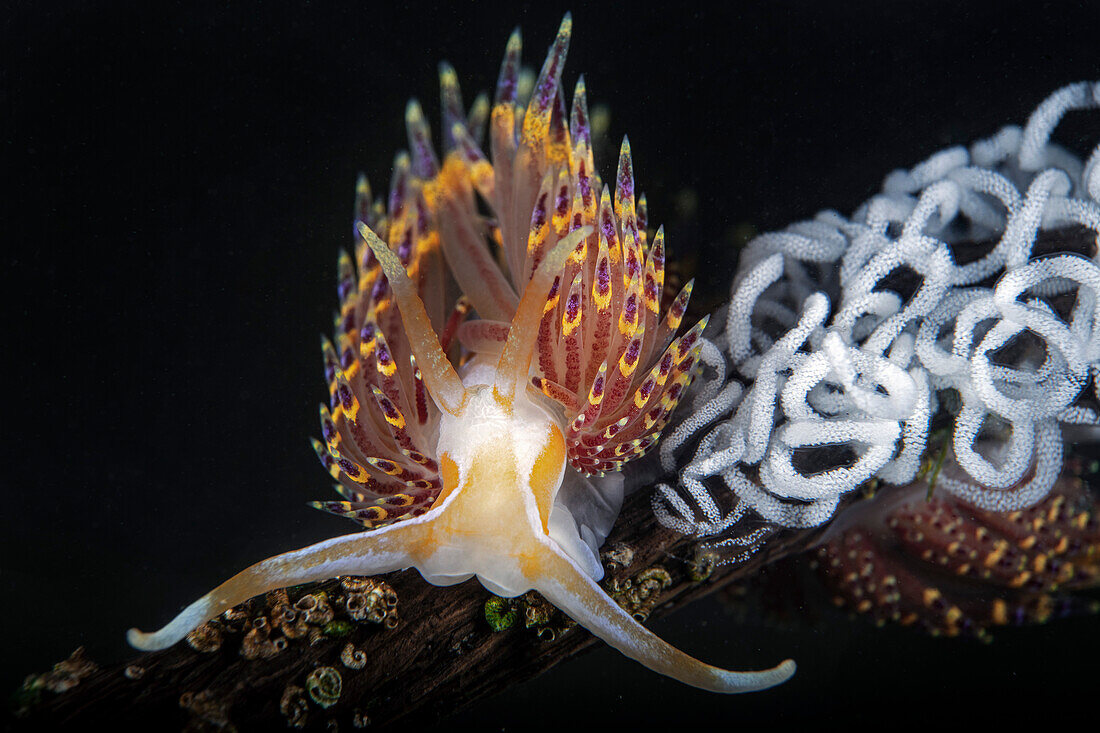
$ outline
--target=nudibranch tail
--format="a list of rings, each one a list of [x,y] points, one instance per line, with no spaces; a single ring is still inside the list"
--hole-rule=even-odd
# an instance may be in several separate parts
[[[424,522],[431,517],[431,512],[415,519],[378,528],[368,533],[359,532],[337,537],[263,560],[236,574],[188,606],[169,623],[155,632],[146,633],[132,627],[127,633],[127,641],[141,651],[155,651],[164,649],[182,640],[191,630],[248,599],[269,591],[305,583],[321,581],[342,575],[369,575],[390,572],[407,567],[413,563],[408,549],[423,541]]]
[[[536,588],[552,603],[592,633],[617,650],[654,671],[689,685],[713,692],[730,694],[763,690],[787,681],[796,671],[795,661],[788,659],[770,669],[753,672],[736,672],[712,666],[698,660],[668,644],[639,623],[622,607],[612,600],[596,582],[581,572],[566,558],[555,553],[542,559],[543,574]]]

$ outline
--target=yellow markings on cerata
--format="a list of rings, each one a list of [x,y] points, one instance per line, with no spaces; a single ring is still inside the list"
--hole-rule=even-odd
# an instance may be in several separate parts
[[[384,508],[377,506],[372,506],[366,508],[363,512],[365,520],[372,522],[382,521],[388,517],[388,512]]]
[[[639,321],[638,294],[632,291],[628,288],[627,293],[620,316],[618,323],[618,330],[624,339],[630,339],[634,337],[638,329]]]
[[[366,462],[376,469],[388,475],[395,476],[403,473],[403,468],[395,462],[388,459],[373,457],[366,457]]]
[[[544,316],[554,311],[557,307],[560,297],[560,275],[555,278],[543,309]]]
[[[583,238],[570,253],[567,259],[567,263],[581,268],[587,262],[587,238]],[[579,196],[579,192],[575,195],[574,210],[578,205],[578,201],[576,200]]]
[[[564,337],[570,336],[582,322],[583,316],[583,300],[581,296],[581,276],[579,272],[574,278],[571,285],[565,308],[562,313],[561,324],[561,332]]]
[[[423,192],[425,201],[430,209],[436,210],[441,198],[449,198],[469,190],[469,182],[467,165],[459,156],[452,154],[445,159],[442,171],[424,187]]]
[[[389,347],[380,329],[375,328],[376,356],[376,367],[379,373],[387,377],[393,377],[397,370],[397,365],[392,356],[392,352]]]
[[[337,397],[345,415],[353,423],[357,421],[360,405],[358,400],[345,374],[342,370],[337,369],[335,372],[335,379],[337,383]]]
[[[372,394],[375,398],[384,418],[390,425],[399,430],[405,429],[406,423],[404,416],[394,403],[379,389],[375,386],[371,385]]]
[[[558,171],[557,181],[553,189],[555,193],[551,210],[550,224],[553,231],[561,238],[568,234],[572,215],[572,198],[569,193],[571,183],[570,178],[570,170],[563,168]]]

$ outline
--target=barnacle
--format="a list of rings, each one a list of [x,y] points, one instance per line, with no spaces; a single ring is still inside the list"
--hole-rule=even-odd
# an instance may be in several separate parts
[[[317,668],[311,672],[306,681],[306,688],[311,699],[322,708],[328,708],[332,706],[339,700],[342,690],[342,679],[338,670],[328,666]]]
[[[272,628],[265,617],[259,616],[252,620],[251,629],[246,633],[241,642],[240,655],[247,659],[270,658],[277,655],[286,649],[288,643],[286,638],[280,637],[272,639],[271,634]]]
[[[247,609],[242,606],[235,606],[226,610],[221,617],[221,621],[225,630],[231,633],[238,633],[244,631],[249,619],[249,614]]]
[[[524,606],[524,626],[529,629],[534,628],[539,631],[546,627],[551,621],[555,611],[554,607],[540,595],[532,591],[524,595],[521,600]]]
[[[340,585],[348,592],[344,602],[344,606],[349,616],[354,620],[385,624],[388,628],[392,628],[398,618],[397,607],[398,599],[396,594],[388,584],[372,578],[343,578]]]
[[[960,471],[938,476],[934,486],[982,510],[1010,511],[1032,506],[1047,495],[1063,467],[1063,425],[1100,425],[1095,398],[1100,397],[1100,256],[1094,235],[1087,252],[1050,255],[1035,245],[1040,231],[1078,226],[1100,233],[1100,146],[1084,164],[1049,138],[1067,110],[1100,107],[1100,82],[1067,85],[1041,104],[1023,129],[1011,126],[970,146],[945,149],[911,169],[892,172],[878,193],[847,219],[834,211],[751,240],[742,253],[721,332],[699,352],[713,376],[695,401],[695,409],[661,447],[662,463],[672,469],[675,450],[702,433],[695,455],[682,469],[681,482],[689,498],[664,485],[654,497],[654,509],[662,523],[689,534],[714,535],[734,525],[750,510],[779,527],[813,527],[830,519],[843,495],[872,480],[901,485],[914,481],[924,461],[934,414],[957,406],[950,442]],[[720,512],[707,483],[718,477],[739,498],[732,512]],[[768,529],[723,540],[740,557],[754,550]]]
[[[496,632],[507,630],[513,626],[518,615],[515,603],[512,600],[493,595],[486,599],[483,608],[483,613],[486,621],[492,630]]]
[[[67,659],[55,664],[49,673],[28,676],[22,686],[22,690],[30,697],[35,697],[40,689],[45,689],[54,693],[66,692],[79,684],[84,679],[98,670],[98,666],[86,656],[83,646],[74,650]]]
[[[366,665],[367,657],[365,651],[358,649],[350,642],[345,645],[341,653],[341,661],[348,668],[357,670],[362,668]]]
[[[334,617],[334,611],[329,603],[327,595],[323,591],[319,593],[303,595],[295,604],[295,609],[302,614],[302,619],[308,624],[322,626],[330,622]]]
[[[298,620],[299,613],[290,603],[285,589],[279,589],[268,594],[267,604],[272,626],[284,631]]]
[[[633,578],[614,584],[611,590],[612,598],[629,612],[635,618],[640,621],[644,621],[649,615],[659,599],[660,592],[669,587],[672,583],[671,577],[667,570],[658,565],[646,569]]]
[[[186,640],[189,646],[200,653],[208,653],[216,651],[220,648],[224,637],[221,625],[215,620],[211,620],[197,627],[187,634]]]
[[[209,690],[202,690],[196,693],[188,692],[182,693],[179,699],[179,706],[189,712],[195,721],[199,721],[202,728],[207,728],[227,731],[227,733],[233,733],[236,729],[229,719],[228,704]],[[191,727],[199,728],[201,726],[193,724]]]
[[[623,543],[615,543],[615,544],[601,551],[601,560],[607,569],[612,571],[628,568],[633,561],[635,552],[630,546]]]
[[[304,689],[296,685],[287,684],[280,699],[280,712],[286,718],[288,727],[301,729],[305,727],[308,719],[309,703]]]

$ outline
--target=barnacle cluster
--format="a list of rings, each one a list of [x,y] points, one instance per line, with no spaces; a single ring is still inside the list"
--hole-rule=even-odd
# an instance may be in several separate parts
[[[512,628],[521,617],[525,628],[532,631],[542,641],[551,642],[560,637],[563,633],[576,625],[574,621],[560,612],[538,592],[530,591],[517,598],[508,598],[492,595],[484,603],[483,612],[486,622],[495,633]]]
[[[621,580],[612,578],[610,593],[613,599],[640,622],[645,621],[659,600],[661,592],[672,585],[672,578],[668,571],[659,565],[644,570],[635,577]]]
[[[346,594],[344,605],[349,617],[356,621],[366,621],[383,624],[387,628],[392,629],[399,623],[397,608],[398,596],[388,584],[372,578],[360,578],[344,577],[340,583]]]
[[[324,710],[332,707],[339,702],[343,689],[343,678],[336,668],[328,666],[319,666],[310,672],[304,681],[305,687],[290,683],[285,686],[279,702],[279,708],[288,728],[305,729],[309,723],[310,702]],[[353,721],[369,720],[366,716],[356,710]],[[327,722],[329,730],[335,729],[337,722],[330,718]]]
[[[286,720],[288,728],[304,728],[308,719],[309,703],[305,690],[300,686],[289,684],[284,688],[280,701],[280,711]]]
[[[301,639],[314,646],[326,639],[346,637],[351,634],[358,623],[374,623],[393,630],[399,622],[397,594],[388,583],[372,578],[343,576],[335,587],[307,592],[292,601],[287,589],[272,591],[264,596],[262,608],[253,603],[234,607],[220,616],[197,627],[185,638],[191,648],[202,653],[211,653],[220,650],[228,635],[240,635],[239,652],[246,659],[265,659],[274,657],[286,650],[290,642]]]
[[[634,557],[634,549],[622,543],[616,543],[601,552],[601,558],[609,572],[602,585],[610,597],[640,622],[644,622],[660,599],[661,592],[672,585],[672,577],[662,565],[651,566],[631,576],[615,572],[629,567]],[[576,623],[562,614],[539,593],[532,591],[517,598],[505,598],[490,594],[483,606],[484,618],[494,632],[504,631],[513,627],[521,617],[525,628],[533,630],[542,641],[553,641]]]
[[[288,642],[286,637],[271,638],[271,627],[265,616],[259,616],[251,621],[251,628],[242,639],[240,654],[247,659],[269,658],[276,656],[287,648]]]
[[[714,376],[695,401],[695,410],[662,444],[662,463],[672,469],[674,452],[690,439],[702,436],[694,456],[680,472],[685,494],[663,485],[654,496],[654,509],[662,523],[686,533],[711,535],[731,527],[750,510],[777,526],[814,527],[831,518],[842,496],[872,479],[891,484],[912,483],[925,461],[934,415],[952,418],[945,435],[961,471],[939,477],[937,487],[983,510],[1010,511],[1030,506],[1046,497],[1062,469],[1062,425],[1100,425],[1093,394],[1100,394],[1100,254],[1094,246],[1100,227],[1100,145],[1085,163],[1049,138],[1068,110],[1100,107],[1100,82],[1067,85],[1040,104],[1024,128],[1010,125],[986,140],[940,151],[912,169],[891,172],[881,190],[848,219],[833,211],[751,240],[742,254],[723,328],[699,354]],[[1090,242],[1083,253],[1045,253],[1040,234],[1083,227]],[[705,481],[722,482],[739,498],[732,511],[721,511]],[[766,528],[726,541],[750,552]]]
[[[290,683],[285,686],[279,704],[280,712],[285,719],[288,728],[305,728],[309,722],[310,701],[324,710],[337,704],[341,696],[343,685],[343,680],[339,671],[335,667],[321,666],[313,670],[305,679],[305,687]],[[335,724],[333,720],[329,720],[330,730]]]
[[[179,707],[187,711],[192,717],[188,729],[201,730],[218,730],[233,733],[238,729],[231,723],[229,716],[229,705],[226,701],[209,690],[202,690],[198,692],[185,691],[181,694],[178,701]]]
[[[193,649],[201,653],[210,653],[219,650],[224,639],[223,626],[216,620],[212,620],[197,627],[186,635],[186,642]]]
[[[15,714],[20,717],[27,715],[41,699],[44,691],[57,694],[66,692],[79,684],[84,679],[96,672],[100,668],[86,656],[83,645],[74,650],[68,658],[54,665],[50,672],[39,674],[32,674],[26,677],[21,687],[12,697],[12,703]]]

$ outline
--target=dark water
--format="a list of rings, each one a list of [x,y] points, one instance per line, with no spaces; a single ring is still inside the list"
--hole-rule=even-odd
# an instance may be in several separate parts
[[[125,658],[124,628],[157,625],[221,579],[257,559],[352,529],[302,505],[327,495],[329,483],[308,447],[324,390],[316,334],[329,329],[337,248],[349,243],[352,187],[359,169],[384,189],[394,151],[405,144],[401,117],[407,96],[418,95],[436,119],[436,63],[445,57],[456,66],[468,97],[493,83],[506,37],[516,23],[524,28],[528,63],[538,64],[565,7],[534,2],[381,9],[357,2],[342,10],[290,10],[273,3],[221,8],[206,4],[56,3],[9,8],[0,24],[0,145],[8,193],[3,201],[4,386],[0,587],[4,595],[1,688],[12,690],[28,672],[44,670],[81,643],[101,662]],[[671,252],[696,266],[701,298],[719,299],[731,274],[730,231],[741,223],[772,229],[830,206],[846,213],[876,190],[886,172],[1023,120],[1048,93],[1068,82],[1100,77],[1100,16],[1086,4],[791,3],[746,11],[694,14],[675,2],[659,11],[606,12],[577,6],[566,83],[584,71],[591,101],[611,105],[613,139],[629,132],[639,187],[648,193],[652,221],[667,223]],[[1100,668],[1100,623],[1089,618],[999,636],[993,646],[938,640],[846,622],[771,630],[735,622],[715,603],[702,603],[654,626],[666,639],[714,663],[742,669],[796,657],[800,673],[783,689],[735,698],[710,696],[656,676],[602,648],[459,718],[484,728],[554,727],[583,722],[668,726],[836,723],[859,728],[907,721],[936,726],[948,714],[984,724],[1050,721],[1090,704]],[[1072,142],[1100,140],[1098,117],[1078,116],[1063,129]]]

